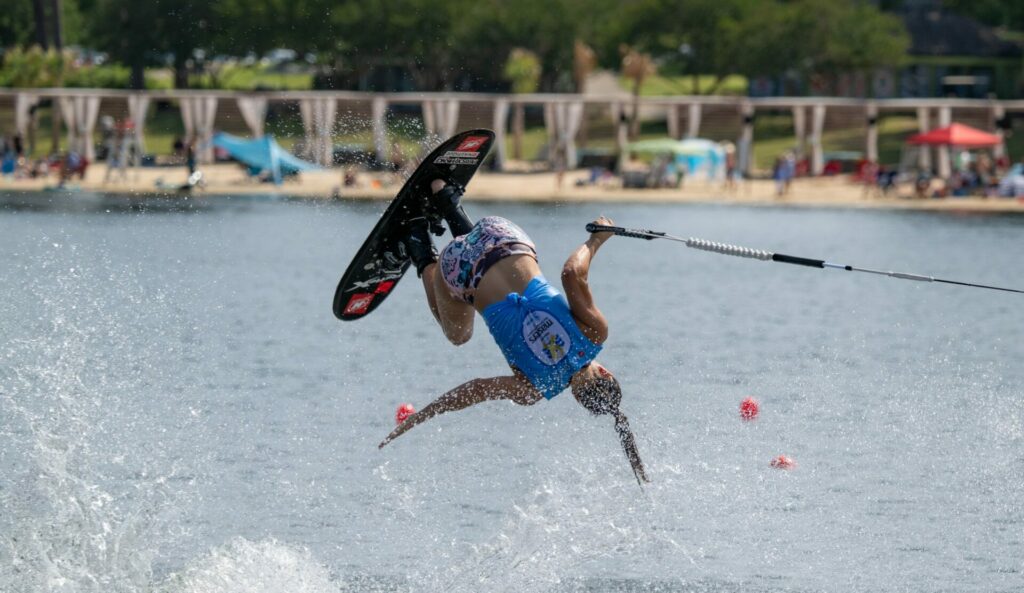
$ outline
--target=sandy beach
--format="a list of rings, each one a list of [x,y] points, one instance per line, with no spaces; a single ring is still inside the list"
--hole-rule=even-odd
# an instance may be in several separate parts
[[[558,187],[555,174],[550,172],[499,173],[480,172],[470,184],[466,198],[470,200],[510,200],[530,202],[584,202],[713,203],[773,206],[792,206],[1010,212],[1024,212],[1024,200],[1005,198],[961,198],[921,199],[912,197],[912,188],[906,184],[887,196],[867,191],[848,176],[797,178],[786,196],[777,196],[774,182],[766,179],[755,179],[741,182],[731,192],[724,189],[721,183],[702,180],[688,180],[682,189],[627,189],[615,184],[595,186],[576,184],[588,178],[587,170],[566,172],[562,185]],[[400,189],[402,179],[394,173],[360,172],[355,186],[343,187],[341,169],[305,174],[280,186],[252,181],[234,164],[203,165],[204,185],[198,192],[207,196],[230,195],[275,195],[317,199],[359,199],[388,200]],[[121,194],[175,194],[174,187],[185,182],[187,175],[183,167],[138,168],[129,171],[124,178],[105,182],[106,166],[91,166],[84,180],[74,179],[65,190],[56,189],[56,179],[0,179],[0,192],[66,191],[71,194],[81,191]]]

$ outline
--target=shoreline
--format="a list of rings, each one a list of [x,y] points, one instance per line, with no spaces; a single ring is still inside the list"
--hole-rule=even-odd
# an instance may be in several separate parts
[[[888,196],[868,195],[863,186],[850,181],[848,176],[795,179],[787,196],[777,197],[773,180],[754,179],[738,182],[734,190],[726,192],[721,183],[689,179],[682,189],[630,189],[614,186],[576,186],[576,181],[588,178],[587,170],[566,171],[562,188],[557,187],[555,173],[500,173],[480,172],[469,185],[466,195],[467,201],[509,201],[529,203],[681,203],[775,207],[795,207],[1024,213],[1024,198],[949,197],[924,199],[908,197],[908,186]],[[297,181],[290,181],[279,186],[249,181],[234,164],[216,164],[203,167],[205,185],[191,196],[270,196],[316,200],[391,200],[405,181],[392,173],[359,173],[356,187],[342,187],[342,170],[305,174]],[[56,188],[54,179],[0,179],[0,194],[48,193],[71,196],[81,193],[98,193],[131,197],[177,197],[185,195],[159,186],[184,183],[186,174],[183,168],[143,168],[131,170],[125,180],[104,184],[105,167],[91,167],[84,181],[76,180],[63,189]]]

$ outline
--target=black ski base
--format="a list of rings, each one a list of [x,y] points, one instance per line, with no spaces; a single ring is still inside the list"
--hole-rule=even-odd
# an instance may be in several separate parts
[[[407,231],[405,223],[411,219],[426,216],[435,230],[440,229],[441,215],[434,210],[429,201],[431,183],[438,178],[449,184],[465,187],[471,179],[488,153],[494,141],[494,134],[491,130],[477,129],[460,133],[439,146],[425,158],[399,191],[352,260],[339,283],[333,299],[333,313],[339,320],[348,321],[363,318],[377,308],[389,295],[411,265],[411,261],[400,241]]]

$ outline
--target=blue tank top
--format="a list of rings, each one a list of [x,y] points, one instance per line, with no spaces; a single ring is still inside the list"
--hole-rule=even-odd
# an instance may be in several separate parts
[[[510,293],[506,299],[489,305],[482,314],[490,332],[509,364],[521,371],[545,398],[550,399],[562,392],[569,384],[569,380],[577,371],[596,358],[602,348],[584,335],[575,321],[565,297],[542,277],[534,277],[522,294]]]

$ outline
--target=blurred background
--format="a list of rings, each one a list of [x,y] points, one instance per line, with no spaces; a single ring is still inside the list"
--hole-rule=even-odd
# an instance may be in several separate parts
[[[120,183],[136,191],[168,188],[173,178],[161,172],[130,178],[123,168],[200,164],[241,158],[212,139],[219,132],[256,139],[269,134],[282,148],[315,165],[352,168],[304,191],[329,195],[337,188],[363,186],[363,194],[394,180],[364,172],[401,169],[420,155],[429,138],[472,127],[510,128],[495,170],[570,173],[568,182],[621,187],[682,187],[682,178],[774,179],[788,192],[795,178],[847,175],[870,196],[962,197],[1024,194],[1024,179],[1013,163],[1024,151],[1020,108],[1011,102],[1024,90],[1024,11],[1013,1],[905,0],[845,3],[826,0],[556,0],[539,2],[386,0],[358,2],[299,1],[135,2],[117,0],[33,0],[13,3],[0,18],[0,88],[0,125],[7,178],[88,176],[89,163],[108,162],[113,172],[94,169],[92,186]],[[941,138],[907,144],[913,135],[947,127],[957,122],[991,134],[984,139]],[[663,150],[632,149],[627,143],[661,138],[706,140],[715,143]],[[556,114],[547,106],[555,100],[582,103],[578,113]],[[253,175],[299,179],[298,171],[268,172],[249,162]],[[768,184],[753,190],[770,196],[776,188]],[[223,178],[207,167],[207,182]]]

